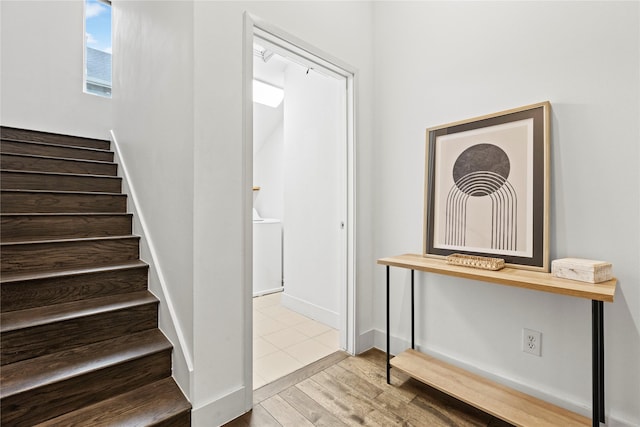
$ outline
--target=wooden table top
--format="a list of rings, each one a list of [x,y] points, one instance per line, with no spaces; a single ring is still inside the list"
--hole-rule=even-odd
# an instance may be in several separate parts
[[[406,254],[378,259],[378,264],[420,271],[476,280],[503,285],[523,288],[588,299],[606,302],[613,302],[615,294],[617,279],[613,278],[607,281],[595,284],[554,277],[549,273],[506,267],[497,271],[487,270],[447,264],[444,259],[432,258],[425,257],[419,254]]]

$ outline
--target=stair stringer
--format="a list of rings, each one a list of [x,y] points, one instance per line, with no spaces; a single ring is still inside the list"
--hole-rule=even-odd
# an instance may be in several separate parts
[[[165,335],[173,345],[172,370],[173,377],[183,393],[188,399],[192,401],[191,388],[191,380],[194,371],[192,354],[186,340],[184,330],[178,317],[167,282],[166,276],[163,272],[156,249],[133,183],[129,174],[126,161],[122,154],[121,148],[117,140],[114,130],[110,130],[110,137],[114,153],[114,162],[119,165],[117,174],[122,180],[122,193],[127,195],[128,212],[133,213],[133,226],[134,234],[140,237],[140,259],[149,264],[148,285],[149,291],[153,293],[160,302],[159,309],[158,327]]]

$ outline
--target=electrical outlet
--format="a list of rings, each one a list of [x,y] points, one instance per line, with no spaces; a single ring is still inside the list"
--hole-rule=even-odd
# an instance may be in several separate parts
[[[522,350],[523,352],[532,354],[541,357],[541,339],[542,333],[538,331],[533,330],[524,328],[522,334]]]

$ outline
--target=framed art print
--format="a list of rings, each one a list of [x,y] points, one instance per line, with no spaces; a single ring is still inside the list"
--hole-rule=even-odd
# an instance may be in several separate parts
[[[549,184],[549,128],[550,106],[549,101],[536,104],[427,129],[425,195],[424,256],[444,257],[454,253],[503,258],[509,266],[549,272],[548,238]]]

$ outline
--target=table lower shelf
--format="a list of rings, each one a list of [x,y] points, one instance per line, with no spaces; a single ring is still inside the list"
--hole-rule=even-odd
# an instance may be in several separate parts
[[[515,390],[459,368],[417,351],[409,349],[391,359],[391,366],[424,383],[505,421],[518,426],[591,426],[591,420],[575,413]]]

